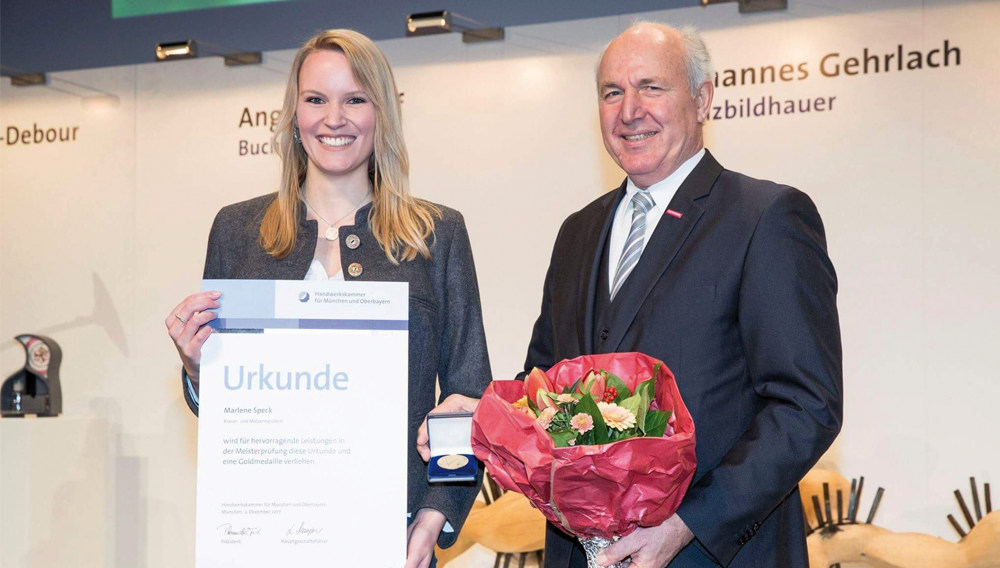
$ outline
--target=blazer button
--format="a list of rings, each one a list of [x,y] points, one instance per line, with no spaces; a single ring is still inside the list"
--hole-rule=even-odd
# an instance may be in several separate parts
[[[601,331],[600,336],[601,340],[605,340],[608,338],[609,334],[609,330],[605,329]]]
[[[348,271],[349,275],[353,277],[357,277],[361,275],[363,271],[362,264],[354,262],[348,266]]]
[[[345,243],[348,248],[352,250],[357,249],[360,245],[360,239],[356,234],[351,234],[345,239]]]

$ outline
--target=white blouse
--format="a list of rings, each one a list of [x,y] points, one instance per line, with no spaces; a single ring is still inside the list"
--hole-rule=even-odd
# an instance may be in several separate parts
[[[307,272],[304,278],[305,281],[313,280],[314,281],[343,281],[345,280],[342,269],[337,271],[332,277],[328,276],[322,264],[317,259],[313,259]]]

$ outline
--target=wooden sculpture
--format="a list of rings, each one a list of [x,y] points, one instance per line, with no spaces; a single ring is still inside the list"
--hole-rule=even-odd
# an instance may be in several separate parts
[[[545,530],[545,518],[524,496],[513,492],[501,493],[496,485],[487,480],[484,483],[484,496],[487,502],[476,501],[455,544],[447,549],[436,548],[436,554],[440,568],[476,544],[480,544],[498,553],[497,565],[503,555],[520,555],[519,565],[523,567],[524,561],[528,553],[539,553],[544,548]],[[508,556],[507,564],[512,557]]]
[[[955,492],[963,514],[970,527],[967,534],[949,514],[949,519],[962,539],[956,543],[921,533],[896,533],[871,524],[883,492],[879,488],[866,521],[856,521],[862,495],[863,479],[856,484],[829,470],[813,470],[800,484],[805,512],[811,531],[807,540],[811,568],[827,568],[840,565],[874,568],[1000,568],[1000,511],[993,512],[987,483],[985,503],[986,513],[983,517],[974,479],[972,495],[977,520],[973,519],[959,491]]]
[[[866,515],[861,516],[861,502],[864,495],[864,478],[849,481],[837,472],[825,469],[813,469],[799,484],[809,531],[808,539],[809,568],[852,567],[879,568],[1000,568],[1000,511],[993,511],[989,484],[985,484],[982,508],[975,479],[971,479],[971,512],[960,491],[954,491],[961,513],[968,526],[966,531],[951,514],[948,519],[960,537],[959,543],[920,533],[897,533],[872,524],[885,490],[878,488]],[[516,493],[501,493],[488,479],[484,484],[485,502],[476,502],[455,545],[447,549],[437,549],[438,565],[443,566],[478,543],[497,552],[496,567],[509,564],[514,555],[519,555],[521,568],[528,553],[539,553],[544,546],[545,519],[524,497]]]

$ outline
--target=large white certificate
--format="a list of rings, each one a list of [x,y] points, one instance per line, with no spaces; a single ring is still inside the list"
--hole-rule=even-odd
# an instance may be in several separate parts
[[[405,534],[407,471],[408,286],[404,283],[359,283],[300,281],[205,280],[202,289],[224,291],[214,332],[204,346],[200,370],[196,548],[196,568],[233,567],[401,567],[405,562]]]

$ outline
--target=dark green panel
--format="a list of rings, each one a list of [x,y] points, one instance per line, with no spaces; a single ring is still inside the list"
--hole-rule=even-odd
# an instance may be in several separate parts
[[[118,18],[188,11],[209,8],[214,8],[270,2],[289,1],[293,0],[111,0],[113,18]]]

